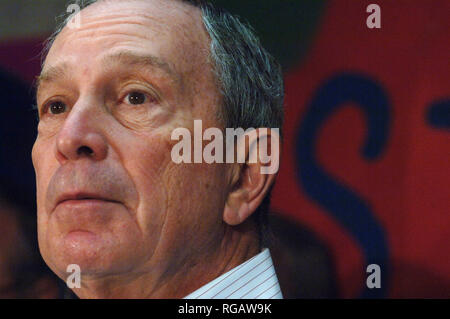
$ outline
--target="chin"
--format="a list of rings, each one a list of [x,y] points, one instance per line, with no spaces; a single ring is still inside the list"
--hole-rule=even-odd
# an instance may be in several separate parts
[[[118,255],[121,251],[117,251],[117,246],[111,241],[91,232],[81,231],[73,231],[59,238],[51,240],[47,242],[47,253],[43,255],[44,259],[52,270],[64,281],[71,272],[67,270],[69,265],[76,265],[80,267],[81,273],[81,277],[86,276],[101,276],[115,273],[121,265],[115,260],[120,260]]]

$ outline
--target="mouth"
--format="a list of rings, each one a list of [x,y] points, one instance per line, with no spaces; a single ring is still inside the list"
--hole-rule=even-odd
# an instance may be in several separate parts
[[[111,198],[109,198],[99,194],[87,193],[78,192],[78,193],[67,194],[63,194],[63,195],[59,197],[56,203],[55,208],[61,205],[90,205],[110,203],[116,203],[120,204],[120,202]]]

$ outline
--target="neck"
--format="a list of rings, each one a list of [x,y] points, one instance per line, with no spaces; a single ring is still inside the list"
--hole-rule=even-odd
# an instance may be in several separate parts
[[[186,261],[182,261],[180,265],[172,266],[156,271],[129,272],[125,274],[103,276],[102,278],[94,277],[82,278],[81,288],[74,290],[78,297],[91,299],[102,298],[134,298],[138,299],[155,298],[182,298],[259,253],[260,249],[257,234],[253,226],[247,223],[231,227],[225,224],[222,240],[205,252],[200,252],[197,257],[187,256]]]

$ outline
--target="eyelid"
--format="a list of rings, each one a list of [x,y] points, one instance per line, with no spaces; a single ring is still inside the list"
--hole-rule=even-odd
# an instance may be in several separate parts
[[[124,87],[121,91],[124,93],[121,93],[119,101],[120,100],[122,103],[129,93],[138,92],[143,94],[151,100],[153,100],[157,103],[161,101],[161,97],[159,93],[153,88],[149,85],[145,84],[141,82],[132,82],[124,85]]]
[[[40,104],[37,105],[38,107],[39,116],[41,117],[44,115],[49,113],[48,111],[50,104],[56,102],[60,102],[66,105],[66,107],[68,107],[68,103],[63,100],[65,99],[61,96],[54,96],[49,98],[39,105]]]
[[[159,100],[157,98],[152,95],[149,94],[140,90],[129,90],[131,91],[127,91],[127,92],[124,96],[124,97],[119,100],[123,103],[130,104],[126,102],[126,99],[130,94],[135,92],[143,94],[146,98],[146,102],[143,104],[148,103],[155,103]]]

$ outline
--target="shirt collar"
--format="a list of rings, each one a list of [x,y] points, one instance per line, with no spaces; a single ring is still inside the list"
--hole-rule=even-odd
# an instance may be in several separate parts
[[[269,249],[265,248],[261,252],[245,262],[222,275],[185,297],[185,299],[283,299],[282,294],[274,267]]]

